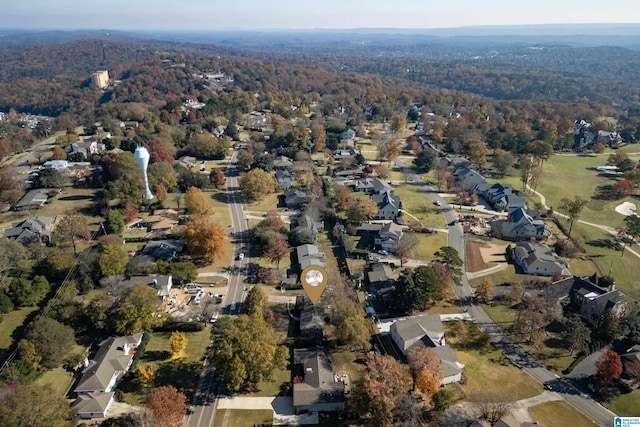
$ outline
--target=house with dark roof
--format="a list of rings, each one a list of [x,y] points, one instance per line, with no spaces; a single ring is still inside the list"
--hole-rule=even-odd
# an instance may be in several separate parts
[[[617,317],[623,316],[626,307],[626,303],[623,295],[613,285],[611,289],[606,289],[594,284],[586,277],[582,278],[577,276],[573,276],[552,283],[539,293],[544,297],[552,301],[557,301],[563,304],[570,304],[581,316],[583,320],[592,325],[596,325],[604,314],[608,312]]]
[[[162,240],[150,240],[139,254],[138,258],[141,264],[146,265],[152,265],[158,260],[163,260],[171,262],[177,254],[181,253],[185,245],[184,241],[173,239],[166,239]]]
[[[309,244],[304,244],[296,247],[296,251],[298,262],[299,267],[301,271],[311,265],[315,265],[323,267],[327,266],[326,265],[326,256],[324,252],[320,252],[317,246]]]
[[[390,223],[383,224],[374,239],[374,244],[382,249],[389,251],[387,252],[395,253],[397,248],[398,243],[401,238],[403,234],[403,227],[393,222],[388,222]]]
[[[95,356],[91,360],[85,359],[85,367],[77,384],[74,389],[77,399],[73,404],[73,408],[81,419],[101,418],[105,416],[113,400],[114,394],[113,390],[118,379],[122,377],[129,369],[133,361],[135,352],[142,340],[143,332],[132,335],[121,337],[112,337],[102,342]]]
[[[509,184],[496,183],[492,184],[483,183],[477,185],[473,190],[473,192],[484,199],[498,212],[507,211],[518,208],[525,208],[525,198],[513,193],[512,186]]]
[[[293,384],[293,405],[296,411],[323,412],[340,411],[344,409],[345,399],[345,383],[342,375],[334,375],[330,354],[327,348],[322,346],[311,348],[294,349],[292,374]]]
[[[23,245],[27,245],[33,243],[42,243],[48,241],[51,235],[55,221],[55,218],[49,217],[40,217],[28,218],[22,221],[14,223],[10,228],[5,229],[4,236],[10,239],[14,239]]]
[[[300,236],[307,238],[311,241],[316,242],[318,233],[324,230],[324,225],[322,221],[315,221],[312,217],[308,215],[303,213],[295,219],[292,225],[292,230]]]
[[[620,355],[623,366],[625,371],[633,366],[633,367],[640,366],[640,344],[636,344],[630,348],[624,353]]]
[[[13,207],[14,210],[26,210],[37,209],[47,202],[51,189],[46,189],[37,189],[31,190],[24,195]]]
[[[288,190],[284,195],[284,202],[287,208],[292,210],[296,210],[300,209],[304,206],[311,202],[311,198],[304,192],[299,190]]]
[[[381,194],[374,194],[370,197],[376,204],[378,208],[378,211],[373,219],[378,220],[394,220],[397,218],[401,208],[401,202],[398,196],[394,195],[392,191],[387,191]]]
[[[300,326],[301,336],[306,337],[311,337],[322,338],[325,325],[324,314],[321,307],[312,303],[310,299],[305,296],[304,296],[298,298],[302,299],[302,309],[300,315]]]
[[[563,277],[572,276],[569,272],[567,263],[561,259],[557,254],[550,249],[547,245],[529,242],[519,242],[515,244],[514,255],[514,262],[521,267],[524,273],[533,275],[550,276],[559,274]]]
[[[385,299],[389,299],[395,287],[394,288],[395,283],[399,277],[398,273],[393,272],[392,268],[386,263],[374,263],[369,265],[368,270],[366,273],[366,277],[369,285],[369,291],[380,298]]]
[[[540,219],[533,219],[537,211],[527,211],[522,206],[509,211],[506,219],[501,219],[489,222],[493,236],[505,240],[515,241],[532,240],[541,240],[551,237],[551,231],[545,227],[544,221]]]

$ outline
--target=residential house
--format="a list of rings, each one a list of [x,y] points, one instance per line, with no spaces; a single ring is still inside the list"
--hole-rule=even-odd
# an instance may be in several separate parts
[[[28,192],[13,206],[13,210],[26,210],[37,209],[47,202],[51,189],[35,189]]]
[[[521,267],[524,273],[533,275],[550,276],[558,274],[562,277],[572,276],[569,272],[567,263],[559,258],[557,254],[550,249],[547,245],[529,242],[519,242],[515,244],[514,255],[514,262]]]
[[[297,412],[307,411],[312,412],[330,412],[343,410],[345,401],[345,386],[344,377],[340,375],[334,375],[330,354],[327,348],[322,346],[311,348],[294,349],[293,359],[293,406]]]
[[[309,241],[313,242],[317,242],[317,237],[319,232],[324,230],[324,225],[322,221],[316,221],[310,216],[306,214],[302,214],[297,217],[292,225],[292,230],[296,233],[302,238],[308,238]]]
[[[176,210],[170,209],[156,209],[153,214],[147,217],[142,220],[143,225],[147,226],[149,231],[159,234],[167,233],[179,224],[179,214]]]
[[[153,265],[158,260],[162,260],[171,262],[178,253],[181,253],[185,245],[184,241],[173,239],[166,239],[162,240],[153,240],[149,241],[137,257],[142,265]]]
[[[453,175],[456,185],[463,189],[467,191],[471,191],[479,185],[482,184],[486,184],[486,179],[477,171],[468,167],[460,167],[455,169],[452,175]]]
[[[640,345],[636,344],[627,350],[627,352],[620,355],[625,371],[632,366],[640,366]]]
[[[14,239],[23,245],[27,245],[33,243],[42,243],[48,241],[52,233],[55,218],[38,216],[33,218],[28,218],[22,221],[18,222],[12,224],[11,228],[4,229],[4,236],[10,239]]]
[[[49,168],[54,169],[60,171],[66,170],[70,166],[68,161],[66,160],[49,160],[45,162],[44,162],[42,166],[44,168]]]
[[[393,189],[390,185],[375,177],[367,177],[354,181],[354,191],[361,192],[372,195],[373,194],[378,194],[380,195],[389,192],[393,193]]]
[[[305,192],[298,190],[288,190],[284,195],[284,202],[287,208],[293,210],[297,210],[310,203],[311,199]]]
[[[300,271],[302,271],[306,268],[311,265],[315,265],[323,267],[327,266],[326,265],[326,255],[322,252],[319,251],[317,245],[305,244],[296,247],[296,252]]]
[[[302,337],[314,337],[322,339],[325,325],[324,314],[321,307],[312,303],[305,295],[297,298],[302,301],[300,303],[302,307],[300,315],[300,331]]]
[[[194,166],[196,162],[196,158],[191,156],[182,156],[175,162],[178,164],[186,168],[186,169],[190,169]]]
[[[403,227],[393,222],[388,222],[390,223],[383,224],[378,233],[374,239],[374,244],[382,249],[395,254],[397,247],[398,243],[403,234]]]
[[[366,273],[367,280],[369,284],[369,290],[371,293],[384,300],[388,300],[391,296],[392,293],[395,288],[395,283],[399,277],[398,273],[394,273],[389,264],[385,263],[374,263],[369,265],[369,269]]]
[[[507,216],[506,220],[497,220],[489,222],[493,235],[498,238],[505,240],[517,241],[528,240],[540,240],[549,238],[551,235],[551,231],[545,227],[544,221],[540,219],[534,219],[533,215],[537,215],[537,211],[528,211],[521,207],[510,210]]]
[[[351,129],[348,129],[344,131],[341,136],[342,139],[349,139],[353,140],[355,138],[356,134],[355,130]]]
[[[451,350],[450,346],[446,344],[444,334],[444,328],[439,315],[433,314],[426,314],[399,319],[391,325],[390,330],[391,337],[403,354],[407,355],[412,347],[417,346],[424,346],[433,349],[440,360],[443,372],[443,378],[441,385],[462,381],[462,369],[464,365],[460,363],[455,355]]]
[[[509,211],[516,208],[525,208],[525,201],[524,197],[514,194],[510,184],[503,184],[499,183],[491,184],[482,183],[477,185],[473,190],[475,194],[479,195],[484,199],[497,211]]]
[[[287,170],[276,170],[275,174],[276,180],[280,188],[287,190],[291,187],[292,181],[292,177],[291,173]]]
[[[85,141],[80,141],[72,143],[66,146],[65,150],[68,154],[76,152],[80,152],[84,154],[87,158],[94,154],[98,154],[100,152],[105,150],[105,145],[97,142],[96,140],[87,140]]]
[[[273,166],[275,170],[290,170],[293,166],[293,161],[289,158],[285,156],[277,156],[273,161]]]
[[[172,275],[148,275],[146,276],[134,276],[123,282],[123,285],[128,286],[133,286],[139,284],[144,284],[149,286],[156,290],[160,301],[163,301],[167,299],[173,286]]]
[[[85,367],[75,388],[74,392],[78,397],[73,406],[79,417],[83,419],[100,418],[105,417],[114,395],[113,389],[118,379],[128,371],[133,361],[135,351],[142,342],[143,332],[132,335],[121,337],[111,337],[101,343],[99,348],[92,360],[85,360]]]
[[[422,341],[429,347],[442,346],[446,344],[444,333],[444,328],[439,315],[435,314],[425,314],[399,319],[391,325],[390,330],[391,337],[401,351],[405,356],[408,352],[410,347],[417,343]]]
[[[381,194],[375,194],[370,197],[376,204],[378,208],[378,211],[373,219],[378,220],[394,220],[397,218],[401,208],[401,202],[398,196],[394,195],[392,191],[387,191]]]

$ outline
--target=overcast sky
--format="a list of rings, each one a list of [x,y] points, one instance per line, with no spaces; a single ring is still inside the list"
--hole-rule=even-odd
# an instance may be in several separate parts
[[[640,2],[636,0],[400,0],[167,0],[113,0],[103,1],[81,0],[17,0],[3,5],[0,12],[0,27],[9,28],[54,29],[202,30],[253,29],[301,29],[400,28],[433,28],[487,25],[544,24],[565,23],[640,23]]]

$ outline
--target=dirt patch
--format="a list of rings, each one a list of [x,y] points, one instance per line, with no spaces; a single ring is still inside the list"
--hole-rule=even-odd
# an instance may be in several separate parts
[[[483,259],[485,263],[501,263],[506,262],[505,254],[506,248],[509,245],[507,244],[498,245],[492,244],[486,245],[486,244],[479,248]]]
[[[468,240],[467,239],[465,247],[465,264],[467,272],[475,272],[483,270],[489,267],[484,261],[480,249],[484,243]]]

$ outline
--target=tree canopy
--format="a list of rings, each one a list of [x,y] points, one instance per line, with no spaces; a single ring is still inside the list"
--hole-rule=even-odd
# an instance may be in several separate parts
[[[37,353],[42,358],[41,365],[47,368],[53,368],[59,366],[65,358],[68,351],[75,343],[74,332],[72,328],[48,317],[43,316],[36,319],[28,328],[26,335],[26,339],[30,341],[34,346]]]

